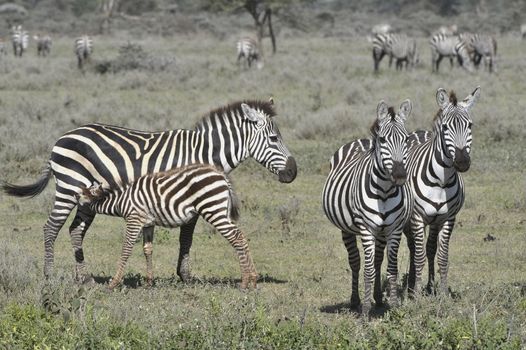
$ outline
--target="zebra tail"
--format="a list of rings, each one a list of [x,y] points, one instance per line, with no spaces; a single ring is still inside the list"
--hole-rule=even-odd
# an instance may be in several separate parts
[[[239,211],[240,204],[239,200],[236,194],[230,181],[227,179],[229,190],[229,216],[230,220],[235,221],[239,220],[240,214],[240,209]]]
[[[29,185],[15,185],[4,181],[0,181],[0,187],[3,192],[11,196],[20,197],[27,197],[31,198],[36,196],[42,192],[46,187],[48,182],[52,175],[52,171],[51,167],[48,162],[46,167],[43,171],[40,178],[34,183]]]

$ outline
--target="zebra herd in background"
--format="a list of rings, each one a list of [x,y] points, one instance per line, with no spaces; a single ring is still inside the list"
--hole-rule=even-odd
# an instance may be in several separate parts
[[[491,74],[495,69],[495,61],[497,53],[497,43],[495,37],[485,34],[464,32],[458,34],[456,24],[448,27],[444,26],[439,28],[430,38],[432,72],[438,72],[441,60],[444,58],[449,58],[452,68],[455,61],[462,67],[469,72],[473,72],[475,68],[478,68],[482,60],[484,62],[484,66]],[[418,51],[416,45],[416,41],[404,34],[399,34],[393,33],[391,27],[387,25],[373,27],[372,51],[373,55],[374,71],[378,72],[380,62],[384,56],[389,56],[389,67],[392,67],[392,60],[396,59],[396,70],[402,69],[404,61],[406,64],[406,68],[415,66],[419,61]]]
[[[82,69],[84,65],[90,58],[93,52],[93,40],[91,36],[83,35],[83,36],[76,38],[74,42],[74,52],[77,58],[78,64],[78,68]],[[25,51],[27,50],[29,42],[29,33],[23,29],[21,25],[16,25],[11,28],[11,41],[13,48],[14,57],[22,57]],[[48,35],[35,34],[33,38],[36,44],[37,56],[42,57],[46,57],[51,53],[52,43],[52,38]],[[4,41],[0,40],[0,55],[7,55],[7,47]]]

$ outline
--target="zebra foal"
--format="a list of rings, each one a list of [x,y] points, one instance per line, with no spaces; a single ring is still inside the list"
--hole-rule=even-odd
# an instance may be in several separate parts
[[[472,120],[470,111],[480,95],[480,87],[478,87],[462,101],[458,101],[454,93],[449,94],[443,89],[437,89],[436,98],[439,110],[434,119],[434,127],[431,132],[423,131],[412,133],[409,137],[410,148],[407,162],[408,174],[408,183],[414,196],[414,205],[411,217],[404,229],[410,253],[410,265],[408,286],[410,295],[420,291],[421,275],[427,253],[429,276],[427,288],[429,292],[433,292],[435,271],[434,262],[438,250],[437,260],[441,277],[440,291],[447,292],[447,283],[449,240],[453,230],[456,216],[462,207],[464,200],[464,184],[461,174],[469,169],[471,160],[470,155],[472,139]],[[426,246],[426,255],[424,251],[425,226],[430,226]]]
[[[322,200],[325,213],[331,222],[341,230],[343,241],[348,253],[348,258],[352,273],[351,307],[355,308],[360,305],[358,286],[360,259],[356,237],[360,237],[363,245],[365,262],[364,277],[365,294],[362,309],[362,315],[367,316],[371,307],[371,289],[374,281],[374,298],[377,305],[382,304],[382,297],[380,273],[385,248],[387,244],[388,257],[387,278],[389,282],[389,303],[393,306],[398,304],[397,285],[398,270],[397,265],[397,255],[403,227],[411,212],[412,200],[411,191],[406,184],[407,132],[404,124],[412,109],[411,102],[407,99],[401,105],[397,114],[382,101],[377,108],[377,119],[371,128],[371,139],[354,141],[341,147],[331,158],[331,168],[323,190]]]
[[[247,240],[235,223],[239,216],[238,202],[227,176],[221,171],[209,165],[197,164],[164,172],[151,174],[140,177],[130,184],[106,190],[99,185],[84,189],[79,196],[79,205],[87,205],[93,211],[100,214],[122,217],[126,220],[126,233],[116,274],[108,285],[111,290],[121,283],[126,265],[134,244],[142,230],[153,232],[154,225],[173,228],[188,222],[198,215],[202,217],[227,239],[238,254],[242,275],[240,288],[256,287],[257,274],[249,250]],[[153,280],[151,243],[146,241],[143,248],[147,263],[147,281],[150,286]]]

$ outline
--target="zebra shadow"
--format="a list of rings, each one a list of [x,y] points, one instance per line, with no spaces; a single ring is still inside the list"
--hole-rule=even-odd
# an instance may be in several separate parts
[[[322,306],[319,310],[324,313],[333,314],[347,314],[353,316],[357,318],[361,317],[361,306],[357,307],[352,307],[350,302],[343,302],[335,304]],[[387,304],[384,303],[378,306],[373,305],[369,313],[369,318],[374,319],[382,318],[387,311],[391,309]]]
[[[189,282],[183,283],[178,276],[174,275],[167,277],[155,277],[153,281],[153,285],[149,286],[146,282],[145,277],[140,274],[136,274],[132,275],[128,274],[123,278],[122,286],[133,289],[145,287],[146,288],[165,287],[169,286],[176,287],[203,285],[220,286],[237,288],[241,282],[241,278],[223,277],[225,278],[211,277],[198,277],[194,276]],[[257,282],[259,284],[263,283],[278,284],[288,283],[288,281],[280,279],[265,274],[259,276]],[[112,277],[110,276],[93,276],[93,279],[96,284],[108,284]]]

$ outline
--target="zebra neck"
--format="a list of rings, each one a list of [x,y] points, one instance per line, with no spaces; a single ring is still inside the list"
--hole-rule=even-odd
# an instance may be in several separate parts
[[[197,132],[201,135],[200,140],[201,144],[196,147],[198,149],[203,162],[212,164],[221,169],[227,174],[234,169],[249,156],[248,151],[248,141],[250,138],[249,131],[241,125],[230,124],[228,128],[222,123],[219,132],[217,127],[213,125],[214,120],[211,120],[198,128]]]
[[[123,197],[121,192],[111,192],[103,198],[96,201],[91,205],[91,209],[97,213],[100,214],[114,216],[121,216],[122,212],[121,207],[122,209],[122,204],[124,196]]]
[[[370,159],[370,164],[365,168],[366,172],[366,184],[369,189],[369,191],[380,197],[385,198],[391,195],[396,190],[396,186],[391,181],[388,174],[380,167],[379,161],[376,156],[372,155]]]

